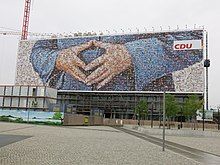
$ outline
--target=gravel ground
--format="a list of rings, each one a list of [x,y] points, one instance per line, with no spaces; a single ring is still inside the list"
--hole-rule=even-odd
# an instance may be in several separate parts
[[[220,131],[216,130],[207,130],[203,131],[201,130],[181,129],[180,130],[176,129],[172,129],[168,130],[167,129],[165,130],[166,134],[166,140],[173,142],[190,147],[198,149],[215,154],[219,155],[220,157]],[[126,125],[125,128],[138,130],[139,131],[143,133],[146,133],[152,136],[157,137],[162,139],[162,127],[161,129],[155,128],[152,129],[146,126],[136,129],[138,128],[136,126]]]
[[[33,165],[31,164],[45,165],[49,164],[53,165],[60,164],[64,165],[79,164],[95,164],[133,164],[131,165],[142,164],[172,165],[181,164],[200,164],[183,156],[167,150],[163,153],[161,147],[135,137],[116,130],[113,128],[101,126],[102,127],[63,127],[41,126],[10,123],[6,123],[0,122],[0,134],[23,135],[33,136],[33,137],[14,143],[8,145],[0,148],[0,164]]]

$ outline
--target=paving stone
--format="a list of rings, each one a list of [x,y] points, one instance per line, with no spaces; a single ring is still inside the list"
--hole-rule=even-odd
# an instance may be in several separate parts
[[[42,165],[56,165],[60,164],[64,165],[81,164],[101,165],[122,164],[142,164],[159,164],[163,165],[190,164],[194,165],[200,163],[168,150],[163,153],[161,147],[158,146],[133,136],[114,129],[115,128],[101,126],[87,127],[64,127],[42,126],[27,127],[26,125],[11,123],[0,123],[0,132],[4,130],[3,134],[10,134],[26,136],[33,136],[33,137],[14,143],[8,145],[0,148],[0,164],[18,165],[16,164],[27,165],[33,164]],[[12,131],[7,131],[7,129]],[[13,129],[18,128],[20,129]]]

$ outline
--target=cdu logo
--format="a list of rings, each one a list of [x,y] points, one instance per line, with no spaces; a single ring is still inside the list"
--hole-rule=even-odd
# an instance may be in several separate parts
[[[183,40],[179,41],[174,41],[173,48],[175,50],[189,50],[198,49],[202,49],[202,40]]]

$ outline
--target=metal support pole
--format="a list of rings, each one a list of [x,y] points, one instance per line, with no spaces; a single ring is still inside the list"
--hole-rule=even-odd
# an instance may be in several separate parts
[[[206,110],[208,110],[208,67],[206,67]]]
[[[152,104],[151,111],[151,128],[153,128],[153,102],[150,104]]]
[[[163,151],[165,151],[165,92],[163,92]]]
[[[159,97],[159,128],[161,128],[161,97]]]
[[[220,130],[220,112],[219,111],[220,107],[218,107],[218,130]]]
[[[29,108],[28,111],[28,116],[27,123],[29,123]]]
[[[204,130],[204,126],[205,120],[204,122],[205,116],[204,105],[203,107],[203,116],[202,114],[203,118],[202,116],[203,122],[203,132]]]
[[[182,123],[183,111],[183,107],[181,107],[181,123],[180,128],[182,128]]]
[[[205,86],[205,93],[206,99],[205,97],[206,101],[206,107],[203,106],[203,130],[204,132],[204,127],[205,113],[204,115],[205,109],[204,111],[205,107],[207,112],[208,108],[208,104],[209,106],[208,101],[209,101],[208,98],[208,67],[210,67],[210,60],[208,58],[208,32],[206,32],[205,41],[205,46],[206,44],[205,48],[206,58],[204,62],[204,66],[206,69],[206,76],[205,83],[206,81]]]
[[[29,123],[29,114],[31,106],[31,102],[29,100],[29,108],[27,110],[28,115],[27,118],[27,123]]]
[[[206,66],[206,110],[208,110],[208,104],[209,106],[208,101],[209,101],[208,98],[208,67],[210,66]],[[208,32],[206,32],[206,60],[208,60]]]

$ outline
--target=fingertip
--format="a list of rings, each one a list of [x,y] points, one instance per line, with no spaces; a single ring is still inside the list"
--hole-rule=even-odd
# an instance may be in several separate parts
[[[86,77],[85,79],[85,83],[87,84],[88,83],[88,79]]]
[[[91,70],[93,67],[93,65],[91,64],[89,64],[85,66],[84,70],[87,71]]]
[[[89,71],[89,67],[87,65],[83,68],[85,71]]]
[[[90,40],[89,43],[89,45],[94,45],[94,40]]]
[[[105,85],[105,80],[101,82],[97,85],[97,89],[98,89]]]
[[[86,66],[86,64],[84,62],[83,65],[82,63],[80,67],[85,70]]]
[[[85,68],[86,66],[85,62],[80,59],[80,58],[76,56],[75,58],[76,64],[77,65],[80,67]]]
[[[99,89],[104,85],[99,85],[101,84],[97,85],[97,89]]]
[[[91,81],[92,79],[89,75],[85,80],[86,84],[92,85],[90,84],[92,84]]]
[[[86,75],[82,74],[80,74],[82,80],[83,78],[84,82],[86,78]]]
[[[85,71],[89,71],[89,70],[88,66],[86,66],[83,68]]]

